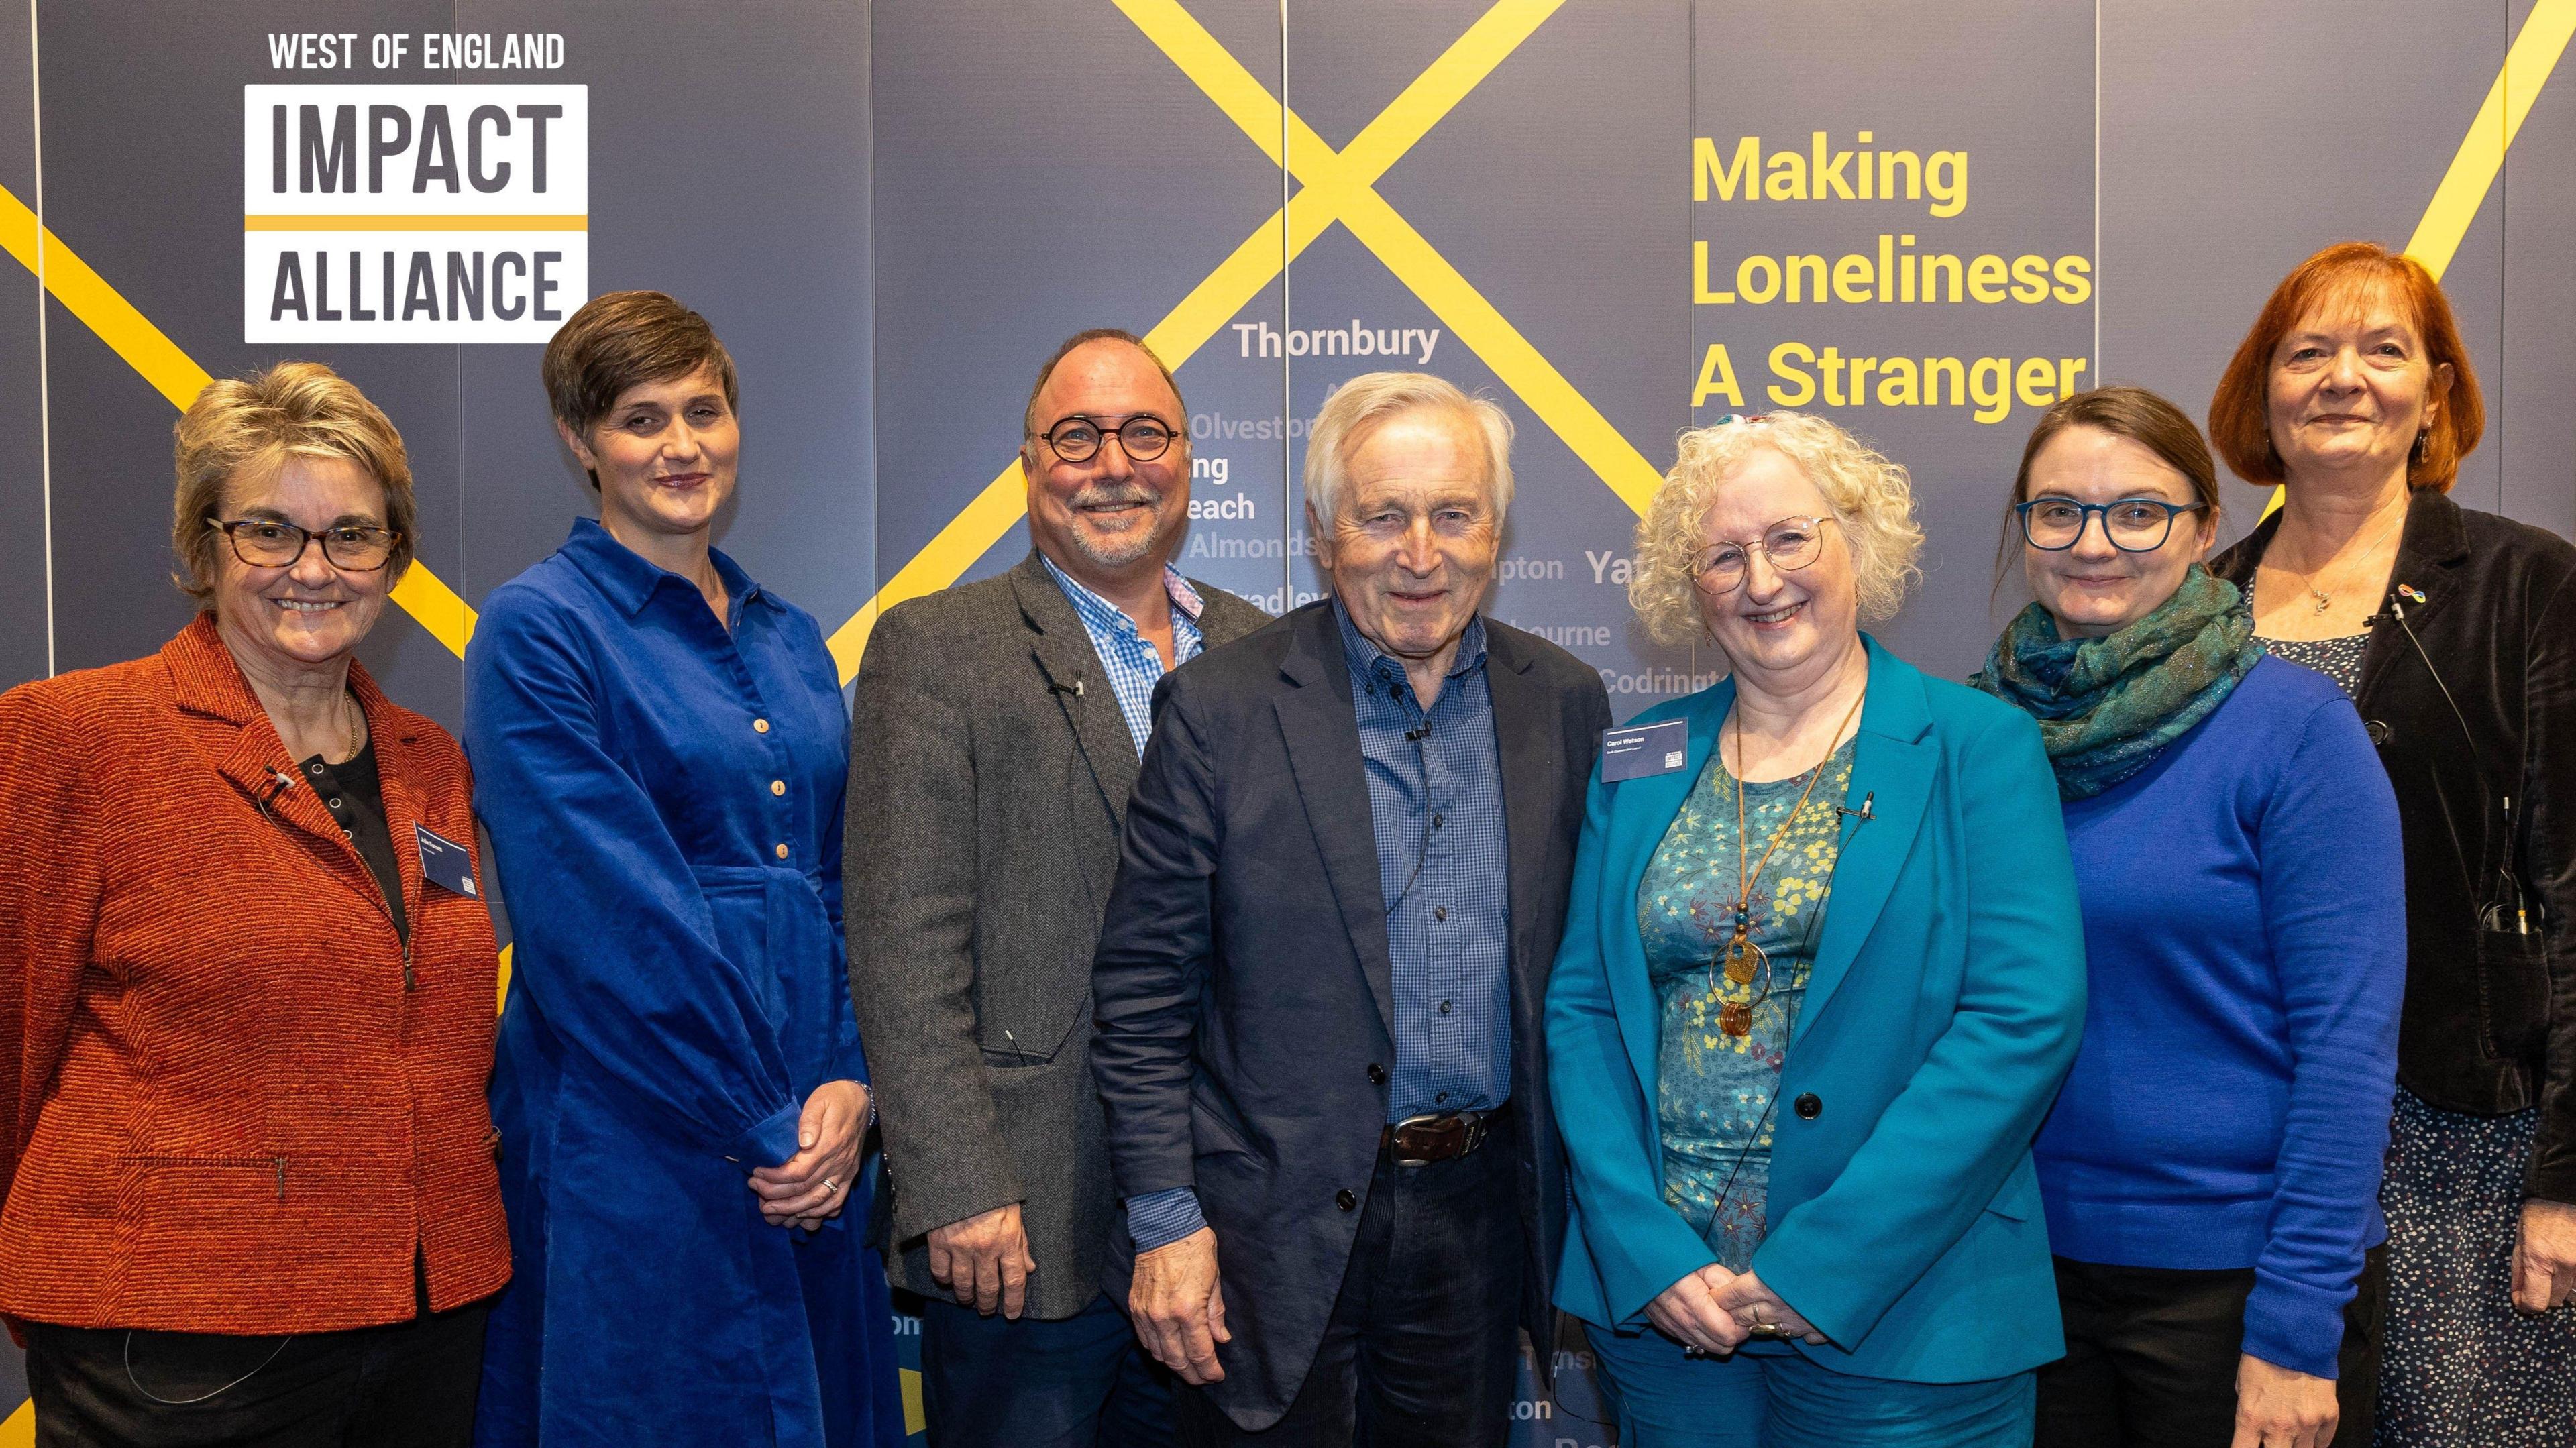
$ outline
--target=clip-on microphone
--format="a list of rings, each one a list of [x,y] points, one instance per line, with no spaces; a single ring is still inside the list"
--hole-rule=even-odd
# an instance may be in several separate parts
[[[1862,821],[1874,820],[1874,791],[1865,792],[1863,803],[1857,810],[1837,805],[1837,810],[1840,814],[1853,816]]]

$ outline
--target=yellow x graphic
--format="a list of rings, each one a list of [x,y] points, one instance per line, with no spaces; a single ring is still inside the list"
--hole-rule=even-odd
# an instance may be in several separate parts
[[[1158,354],[1176,368],[1276,277],[1290,257],[1339,219],[1391,269],[1632,507],[1643,507],[1657,473],[1488,302],[1371,188],[1381,176],[1562,4],[1564,0],[1500,0],[1339,153],[1321,141],[1173,0],[1117,0],[1123,12],[1257,144],[1304,185],[1282,213],[1275,213],[1146,335]],[[2528,16],[2407,247],[2439,278],[2476,214],[2531,106],[2576,32],[2576,0],[2540,0]],[[45,289],[175,406],[186,407],[209,374],[56,237],[14,194],[0,187],[0,245],[40,278]],[[952,584],[1018,520],[1024,508],[1025,485],[1016,458],[830,640],[844,681],[854,675],[868,635],[884,608]],[[474,610],[428,568],[414,565],[393,599],[460,656],[475,621]]]
[[[1660,475],[1492,305],[1373,189],[1375,182],[1563,4],[1563,0],[1499,0],[1339,152],[1327,145],[1174,0],[1115,0],[1124,14],[1274,162],[1284,165],[1302,187],[1145,336],[1150,348],[1175,370],[1337,220],[1347,227],[1595,471],[1634,507],[1642,509]],[[974,501],[893,577],[830,641],[844,680],[854,676],[868,637],[883,609],[952,584],[1023,515],[1026,483],[1015,457]]]

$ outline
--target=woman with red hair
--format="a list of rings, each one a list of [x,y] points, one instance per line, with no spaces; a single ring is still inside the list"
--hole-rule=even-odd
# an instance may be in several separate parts
[[[2446,495],[2485,424],[2478,385],[2445,296],[2421,264],[2368,243],[2340,243],[2306,259],[2275,290],[2223,376],[2210,408],[2210,437],[2230,467],[2249,482],[2282,485],[2282,507],[2212,565],[2251,596],[2256,635],[2272,653],[2323,671],[2353,696],[2397,795],[2406,864],[2407,962],[2392,1143],[2381,1194],[2391,1240],[2378,1443],[2576,1443],[2576,1092],[2576,684],[2576,547],[2545,531],[2460,506]],[[2317,1404],[2331,1411],[2333,1383],[2321,1383]]]

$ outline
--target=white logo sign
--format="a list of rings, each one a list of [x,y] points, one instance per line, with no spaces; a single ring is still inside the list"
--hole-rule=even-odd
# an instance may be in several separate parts
[[[462,84],[458,85],[249,85],[244,87],[245,341],[252,343],[543,343],[587,297],[587,86]]]

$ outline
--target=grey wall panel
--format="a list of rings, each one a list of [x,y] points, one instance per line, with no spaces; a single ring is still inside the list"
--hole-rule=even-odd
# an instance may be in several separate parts
[[[2375,5],[2361,13],[2313,4],[2244,6],[2205,0],[2163,0],[2102,7],[2102,329],[2105,378],[2152,386],[2201,419],[2224,365],[2272,288],[2296,262],[2326,244],[2351,238],[2405,246],[2432,197],[2503,58],[2505,18],[2500,0],[2445,6]],[[2493,217],[2483,214],[2461,250],[2451,287],[2480,366],[2491,371],[2497,312]],[[2259,515],[2265,493],[2231,485],[2224,537],[2240,535]],[[2462,498],[2478,496],[2472,477]]]
[[[2501,482],[2501,512],[2576,538],[2576,73],[2576,57],[2561,57],[2560,74],[2540,90],[2507,157],[2502,181],[2504,313],[2498,370],[2484,379],[2492,414],[2487,438]],[[2530,5],[2520,0],[2514,6],[2517,28]]]

